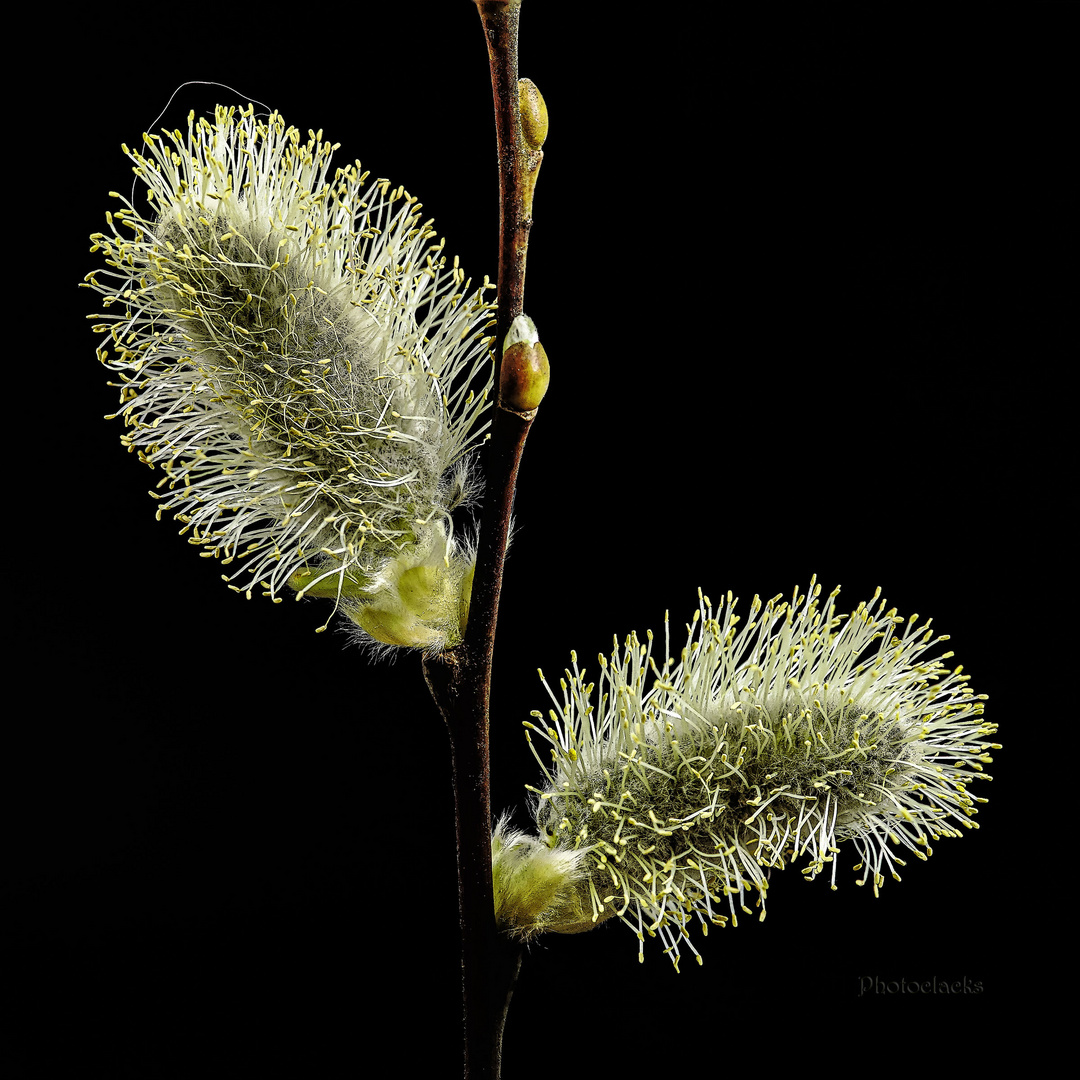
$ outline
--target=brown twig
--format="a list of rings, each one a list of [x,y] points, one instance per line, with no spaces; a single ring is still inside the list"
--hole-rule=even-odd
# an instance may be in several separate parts
[[[517,44],[520,0],[476,0],[489,51],[495,109],[500,181],[500,241],[494,385],[499,388],[485,473],[486,494],[468,625],[461,645],[424,661],[425,678],[450,732],[455,793],[465,1038],[465,1076],[470,1080],[496,1080],[500,1077],[502,1029],[520,962],[520,948],[498,932],[495,926],[492,889],[489,718],[491,671],[498,606],[518,468],[524,444],[546,382],[546,361],[538,345],[526,358],[502,366],[502,345],[515,317],[521,314],[533,186],[541,157],[533,109],[527,105],[528,128],[523,134],[517,68]],[[537,393],[537,373],[542,366],[542,385]]]

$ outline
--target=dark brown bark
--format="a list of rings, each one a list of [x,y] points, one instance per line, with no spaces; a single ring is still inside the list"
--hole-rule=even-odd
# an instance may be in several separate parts
[[[464,1074],[468,1080],[500,1080],[502,1030],[521,959],[521,948],[499,933],[495,925],[492,890],[489,719],[491,672],[500,591],[518,469],[524,444],[536,410],[518,412],[496,403],[485,471],[485,502],[481,520],[477,564],[468,624],[460,646],[424,660],[425,678],[449,730],[452,751],[456,816],[464,1021]],[[500,183],[500,242],[494,386],[499,388],[502,344],[514,318],[522,312],[526,252],[531,221],[531,188],[542,154],[523,143],[518,100],[517,41],[520,0],[476,0],[488,46],[494,95]]]

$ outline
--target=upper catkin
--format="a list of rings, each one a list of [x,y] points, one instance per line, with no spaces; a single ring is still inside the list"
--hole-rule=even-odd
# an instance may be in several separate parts
[[[306,142],[275,113],[258,122],[252,109],[217,108],[213,121],[190,116],[187,129],[144,136],[143,152],[125,148],[150,208],[145,211],[113,192],[124,206],[107,217],[108,231],[91,237],[107,268],[88,274],[87,285],[103,295],[107,320],[94,328],[108,337],[98,357],[119,379],[126,446],[164,474],[155,497],[177,516],[190,540],[221,561],[231,587],[248,594],[259,585],[275,600],[287,584],[301,595],[333,597],[376,641],[436,649],[459,640],[471,586],[472,555],[454,539],[450,512],[474,489],[468,457],[482,439],[490,377],[489,349],[492,309],[480,290],[473,292],[411,195],[350,165],[330,171],[334,147],[313,131]]]

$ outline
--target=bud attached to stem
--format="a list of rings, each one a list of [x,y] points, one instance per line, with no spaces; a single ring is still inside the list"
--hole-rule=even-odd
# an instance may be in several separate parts
[[[504,342],[504,350],[500,372],[500,404],[505,408],[524,413],[536,410],[547,392],[549,382],[549,365],[546,352],[539,340],[535,325],[527,316],[519,315],[513,322]]]
[[[547,137],[549,124],[546,104],[538,88],[530,79],[522,78],[519,82],[519,104],[522,132],[526,145],[533,150],[541,149]]]
[[[523,173],[524,189],[522,195],[522,206],[526,218],[531,220],[533,198],[539,170],[543,160],[542,146],[546,139],[549,125],[547,107],[539,90],[533,82],[526,78],[518,81],[518,98],[522,156],[524,168]]]

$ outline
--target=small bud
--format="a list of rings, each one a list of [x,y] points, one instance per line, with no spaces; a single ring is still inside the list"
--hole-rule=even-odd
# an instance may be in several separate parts
[[[540,149],[547,138],[549,124],[546,104],[537,86],[528,78],[519,79],[519,105],[522,134],[527,145],[534,150]]]
[[[527,316],[521,315],[514,320],[504,342],[504,350],[500,374],[500,403],[503,407],[520,412],[528,412],[537,408],[547,392],[549,381],[549,365],[545,350],[539,340],[535,325]]]

